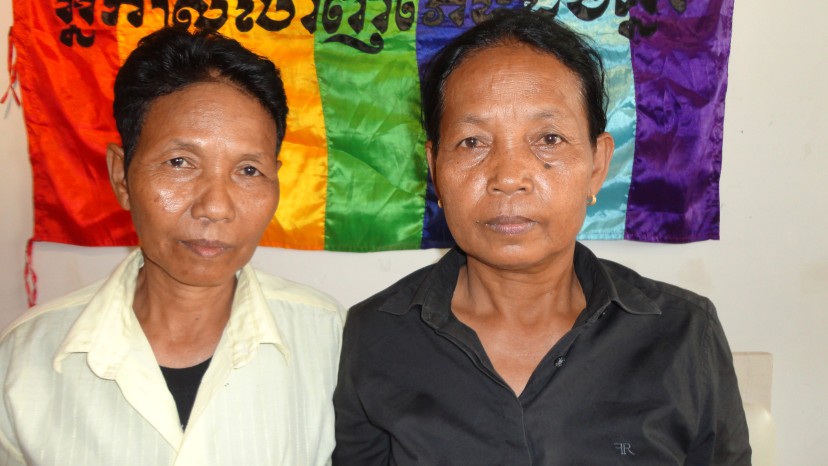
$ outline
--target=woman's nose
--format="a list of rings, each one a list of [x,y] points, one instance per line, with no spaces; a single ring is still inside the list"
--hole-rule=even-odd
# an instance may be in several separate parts
[[[231,194],[231,181],[224,177],[206,175],[199,181],[196,198],[193,203],[192,214],[194,218],[207,220],[213,222],[229,221],[234,219],[235,215],[235,208],[233,198]]]
[[[533,171],[536,167],[538,160],[531,151],[529,147],[524,147],[519,144],[501,144],[494,147],[488,158],[489,181],[488,186],[489,192],[493,194],[504,194],[509,195],[523,193],[530,193],[534,187],[532,176]]]

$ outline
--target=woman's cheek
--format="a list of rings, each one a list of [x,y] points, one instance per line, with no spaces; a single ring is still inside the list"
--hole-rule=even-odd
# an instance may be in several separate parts
[[[164,212],[171,213],[180,212],[183,207],[190,201],[192,196],[188,191],[185,184],[177,184],[172,183],[154,187],[154,199],[153,203],[156,208]]]

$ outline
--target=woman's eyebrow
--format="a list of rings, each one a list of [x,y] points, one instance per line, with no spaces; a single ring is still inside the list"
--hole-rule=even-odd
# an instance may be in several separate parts
[[[462,124],[477,125],[482,124],[490,120],[490,117],[483,117],[473,114],[466,114],[455,123],[457,124]]]
[[[169,141],[167,145],[168,150],[171,149],[176,149],[189,151],[193,151],[197,150],[200,146],[190,141],[176,138]]]
[[[562,121],[570,118],[562,112],[550,109],[542,109],[528,115],[528,119],[534,121],[541,121],[545,120]],[[481,125],[490,121],[494,117],[488,116],[483,116],[469,113],[464,115],[454,122],[451,126],[456,127],[462,125]]]
[[[250,159],[256,161],[260,160],[266,157],[271,157],[273,154],[267,154],[260,151],[252,152],[246,151],[239,154],[240,159],[246,160]]]
[[[541,110],[531,114],[530,115],[529,119],[534,120],[562,120],[566,118],[563,113],[558,111],[545,109],[546,110]]]

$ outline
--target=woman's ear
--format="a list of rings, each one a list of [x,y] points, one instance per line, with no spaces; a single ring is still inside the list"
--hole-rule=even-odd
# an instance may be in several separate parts
[[[434,147],[432,141],[428,140],[425,144],[425,148],[426,152],[427,162],[433,186],[438,200],[440,199],[439,188],[438,190],[436,179],[437,181],[436,170],[436,160],[435,162],[436,155],[433,151]]]
[[[614,141],[610,133],[604,132],[597,137],[593,153],[593,167],[590,179],[590,184],[591,194],[597,195],[603,184],[607,175],[614,150]]]
[[[120,206],[126,210],[130,210],[129,195],[127,184],[125,167],[124,162],[124,152],[122,148],[114,143],[107,144],[106,158],[110,181],[112,187],[117,200]]]

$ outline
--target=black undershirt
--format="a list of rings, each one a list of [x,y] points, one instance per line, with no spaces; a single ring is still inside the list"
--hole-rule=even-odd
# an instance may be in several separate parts
[[[203,376],[210,364],[211,358],[194,366],[186,368],[170,368],[159,366],[165,379],[168,387],[176,403],[180,422],[183,430],[186,428],[199,386]]]

